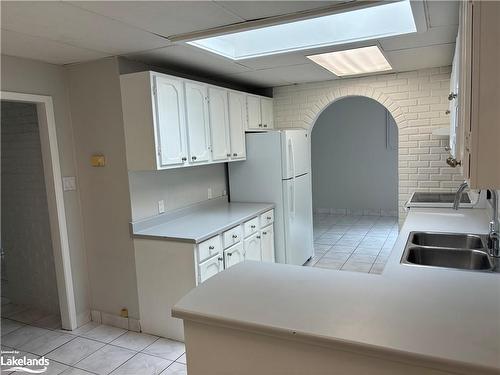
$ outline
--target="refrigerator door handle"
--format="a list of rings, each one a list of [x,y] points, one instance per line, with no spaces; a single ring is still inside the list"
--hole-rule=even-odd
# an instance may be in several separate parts
[[[295,216],[296,198],[296,189],[295,185],[296,181],[295,164],[294,149],[293,140],[290,138],[288,142],[290,161],[292,165],[292,190],[293,188],[291,199],[292,197],[292,202],[291,207],[292,209],[290,213],[292,220]]]

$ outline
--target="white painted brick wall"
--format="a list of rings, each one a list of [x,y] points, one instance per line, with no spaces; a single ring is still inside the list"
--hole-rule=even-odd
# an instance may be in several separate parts
[[[54,313],[59,313],[59,308],[56,279],[47,203],[36,107],[32,104],[23,103],[1,102],[1,223],[1,238],[5,256],[2,266],[2,296],[6,296],[14,303],[30,305]]]
[[[334,101],[346,96],[366,96],[378,101],[389,110],[398,125],[399,133],[399,215],[402,220],[406,215],[403,206],[413,191],[451,191],[457,188],[463,179],[461,169],[448,167],[445,161],[448,155],[444,148],[448,143],[448,138],[432,135],[432,129],[449,126],[449,116],[444,113],[447,109],[451,66],[406,72],[387,74],[361,78],[343,79],[279,87],[274,88],[274,109],[275,123],[277,128],[299,127],[310,130],[321,111]]]

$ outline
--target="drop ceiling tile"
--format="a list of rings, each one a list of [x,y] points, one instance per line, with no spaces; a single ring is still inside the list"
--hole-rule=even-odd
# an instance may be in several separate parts
[[[216,1],[217,3],[246,20],[250,20],[274,16],[293,13],[295,12],[319,8],[339,3],[346,2],[344,1]]]
[[[55,64],[67,64],[77,62],[92,60],[108,56],[107,54],[101,52],[80,48],[46,39],[7,30],[1,30],[1,50],[2,54],[20,57],[42,61]]]
[[[265,70],[267,74],[290,83],[299,83],[323,81],[339,78],[332,73],[316,64],[310,62],[304,64],[268,69]],[[259,70],[258,72],[263,72],[263,70]]]
[[[430,46],[403,50],[392,51],[386,52],[386,56],[393,67],[395,71],[407,71],[435,67],[446,66],[451,65],[455,47],[455,43],[447,44]]]
[[[263,87],[272,87],[286,85],[291,83],[280,78],[273,74],[275,70],[271,69],[267,69],[265,70],[260,70],[247,72],[243,73],[235,74],[228,76],[229,79],[239,82]]]
[[[167,64],[177,65],[191,69],[197,69],[203,72],[214,73],[227,75],[250,71],[250,69],[230,60],[189,45],[179,44],[163,48],[125,55],[126,57],[144,62],[153,65],[161,66]]]
[[[459,19],[459,13],[460,1],[426,1],[430,23],[429,27],[435,27],[453,25],[458,25]]]
[[[2,28],[22,33],[45,38],[83,48],[114,54],[119,54],[162,47],[171,44],[166,39],[139,29],[129,26],[123,23],[82,9],[63,2],[49,1],[51,2],[24,1],[20,2],[2,2],[2,12],[1,16]]]
[[[334,74],[329,72],[323,68],[313,63],[306,63],[297,65],[280,67],[268,69],[255,70],[255,71],[231,75],[231,78],[246,80],[244,82],[267,87],[286,85],[295,83],[299,83],[323,81],[335,79],[337,78]]]
[[[303,64],[308,62],[307,58],[300,53],[287,53],[248,59],[243,60],[239,60],[238,63],[254,70],[261,69],[265,69],[284,66]]]
[[[402,35],[383,39],[380,40],[380,44],[385,51],[387,51],[423,47],[431,45],[442,44],[455,43],[456,38],[458,31],[458,25],[451,25],[453,26],[448,26],[432,28],[425,32],[421,33],[415,33],[406,35]]]
[[[126,23],[145,30],[164,36],[168,36],[201,30],[243,21],[243,19],[224,9],[213,2],[207,1],[90,1],[75,1],[71,3],[77,6],[91,11]]]

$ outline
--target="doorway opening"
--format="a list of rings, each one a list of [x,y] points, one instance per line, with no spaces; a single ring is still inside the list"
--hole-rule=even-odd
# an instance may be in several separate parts
[[[1,262],[2,272],[2,303],[5,308],[2,315],[7,315],[17,321],[36,324],[38,320],[52,316],[54,321],[60,316],[60,311],[47,200],[36,105],[32,103],[1,101],[1,199],[2,203],[1,216],[1,230],[2,252]]]
[[[1,96],[1,247],[1,285],[2,299],[1,314],[11,329],[21,323],[25,323],[46,328],[60,328],[71,330],[76,328],[76,314],[62,182],[59,159],[53,104],[51,97],[2,91]]]
[[[398,128],[390,112],[378,102],[368,97],[356,96],[349,96],[333,102],[319,115],[312,130],[311,141],[311,158],[314,222],[315,256],[311,264],[317,267],[364,272],[381,273],[398,234]]]

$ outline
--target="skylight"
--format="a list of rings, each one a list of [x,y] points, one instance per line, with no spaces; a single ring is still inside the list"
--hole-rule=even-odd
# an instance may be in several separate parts
[[[360,48],[338,51],[327,53],[308,56],[308,58],[332,72],[338,76],[342,76],[357,75],[391,70],[392,68],[388,61],[377,46],[369,46]]]
[[[416,32],[416,27],[411,7],[409,0],[405,0],[350,11],[277,25],[196,40],[187,43],[234,60],[239,60],[294,51],[356,42]]]

